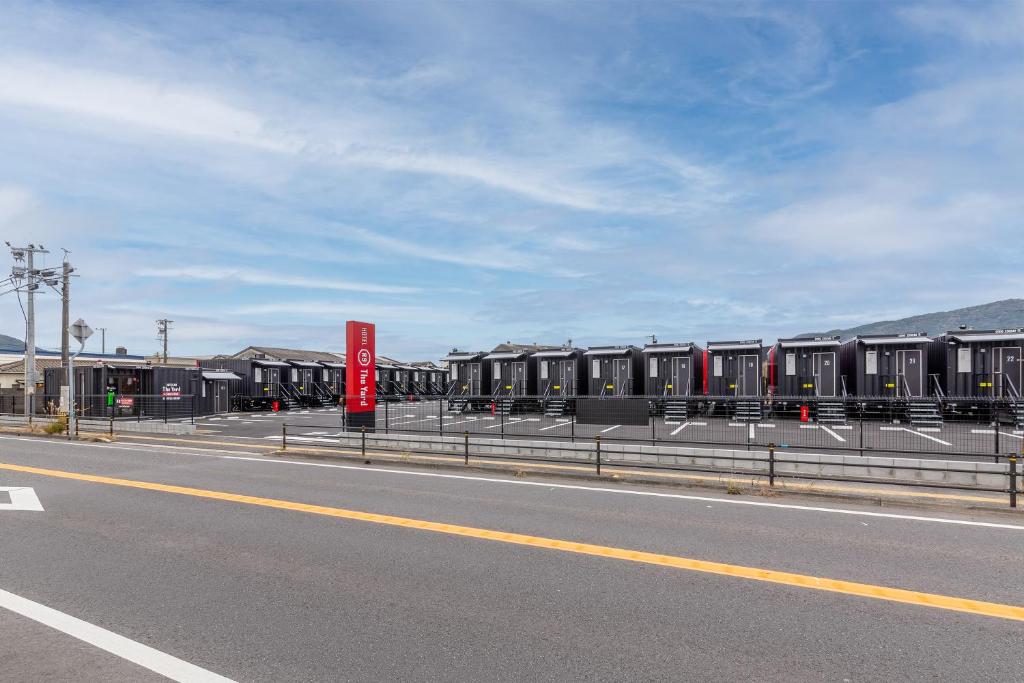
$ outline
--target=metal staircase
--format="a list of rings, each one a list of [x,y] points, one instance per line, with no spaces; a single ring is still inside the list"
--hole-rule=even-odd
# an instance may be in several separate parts
[[[941,427],[943,424],[943,418],[939,402],[933,399],[925,399],[908,399],[906,407],[906,414],[908,422],[913,426],[924,427]]]
[[[567,412],[568,404],[565,398],[550,398],[544,400],[544,415],[548,417],[563,417]]]
[[[736,401],[736,405],[734,419],[747,422],[759,422],[762,418],[762,410],[761,401],[756,398],[741,398]]]
[[[670,398],[665,401],[664,416],[666,421],[673,421],[684,422],[688,420],[688,404],[686,399],[678,398]]]
[[[847,421],[847,417],[845,402],[840,399],[823,399],[816,402],[816,421],[820,423],[844,425]]]
[[[302,407],[302,404],[297,390],[291,384],[280,384],[280,402],[285,409],[292,410]]]
[[[1024,401],[1015,398],[1010,401],[1009,411],[1011,419],[1016,430],[1024,430]]]

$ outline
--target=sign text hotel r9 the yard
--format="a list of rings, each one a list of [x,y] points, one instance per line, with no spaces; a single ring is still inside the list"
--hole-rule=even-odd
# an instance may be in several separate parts
[[[358,430],[364,427],[369,431],[373,430],[375,423],[376,391],[375,347],[375,324],[357,321],[347,321],[346,326],[346,401],[347,423],[350,427]]]

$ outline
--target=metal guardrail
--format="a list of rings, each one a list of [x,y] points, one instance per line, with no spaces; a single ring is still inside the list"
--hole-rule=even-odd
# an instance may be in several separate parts
[[[916,404],[913,399],[890,397],[827,398],[774,396],[757,398],[710,397],[569,397],[552,413],[544,396],[508,397],[498,400],[492,396],[414,397],[412,401],[378,403],[376,430],[385,433],[420,433],[446,435],[468,432],[507,439],[542,438],[547,441],[573,441],[590,439],[599,434],[608,442],[762,448],[773,442],[778,448],[867,455],[903,455],[986,459],[998,461],[1020,452],[1024,442],[1024,425],[1018,425],[1009,401],[984,398],[946,399],[937,415],[921,414],[921,405],[938,406],[934,398]],[[600,401],[604,421],[598,424],[581,420],[576,411],[583,401]],[[639,425],[635,419],[637,409],[642,414]]]
[[[134,421],[159,420],[164,422],[173,421],[187,421],[194,424],[196,413],[196,395],[168,396],[159,395],[115,394],[111,397],[106,394],[77,395],[75,401],[76,415],[80,418],[90,418],[120,421]],[[61,397],[47,394],[35,394],[32,414],[36,416],[57,416],[60,412]],[[0,415],[25,415],[22,396],[0,395]]]
[[[469,431],[463,429],[458,447],[425,450],[423,454],[461,457],[466,466],[473,460],[498,460],[593,467],[597,476],[602,476],[602,468],[670,471],[756,477],[766,481],[769,488],[774,488],[778,479],[824,481],[1007,494],[1009,507],[1016,508],[1019,493],[1018,460],[1016,454],[1007,457],[1006,486],[965,485],[940,481],[924,481],[866,476],[844,476],[786,470],[780,471],[779,466],[810,464],[808,460],[795,457],[780,456],[776,444],[770,442],[766,447],[767,457],[759,457],[755,454],[743,455],[738,451],[718,452],[708,455],[692,453],[685,456],[695,464],[682,465],[663,462],[646,462],[639,446],[634,450],[619,447],[612,458],[602,454],[602,438],[599,434],[589,440],[593,448],[583,452],[587,456],[556,458],[521,454],[522,450],[552,451],[551,444],[532,444],[528,442],[503,442],[488,438],[486,448],[510,451],[498,454],[476,450]],[[322,437],[312,442],[295,433],[295,429],[323,431],[337,426],[282,423],[282,450],[288,451],[290,427],[293,446],[348,449],[347,445]],[[359,436],[359,455],[365,460],[373,455],[368,449],[408,452],[408,446],[402,442],[362,429],[345,431],[345,436]],[[917,472],[978,474],[978,470],[962,467],[900,463],[894,470]],[[722,461],[734,463],[763,463],[763,471],[752,468],[741,470],[713,465]],[[879,468],[879,464],[866,460],[862,463],[843,461],[843,468],[870,470]]]

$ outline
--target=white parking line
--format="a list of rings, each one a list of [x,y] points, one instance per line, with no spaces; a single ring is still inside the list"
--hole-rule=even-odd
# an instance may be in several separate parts
[[[675,435],[681,431],[691,423],[688,422],[684,422],[672,432],[671,432],[670,436],[674,436]]]
[[[563,421],[565,422],[560,422],[549,426],[540,428],[538,431],[544,431],[552,429],[559,427],[563,427],[571,424],[571,421]]]
[[[174,681],[219,682],[231,682],[229,679],[155,649],[41,604],[0,589],[0,606],[18,614],[166,677]]]
[[[1009,432],[1000,431],[1000,434],[1014,438],[1019,439],[1024,439],[1024,436],[1023,436],[1018,433],[1007,433]]]
[[[492,425],[485,427],[487,429],[492,429],[502,427],[506,424],[511,425],[524,421],[525,420],[517,419],[515,420],[510,420],[506,423],[500,423]],[[492,418],[486,418],[489,419],[494,419]]]
[[[845,442],[845,439],[833,431],[827,426],[821,425],[821,429],[829,434],[839,441],[841,442]]]
[[[947,446],[951,446],[953,444],[924,433],[903,427],[889,427],[883,426],[878,428],[881,431],[902,431],[922,437]]]
[[[613,426],[603,430],[601,430],[601,433],[604,433],[609,432],[620,427],[620,425],[615,425]]]

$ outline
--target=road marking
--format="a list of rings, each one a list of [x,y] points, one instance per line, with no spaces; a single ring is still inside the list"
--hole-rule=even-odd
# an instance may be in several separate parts
[[[755,426],[752,422],[749,426],[748,434],[749,438],[754,439],[756,438],[755,431]]]
[[[604,433],[609,432],[616,429],[620,427],[620,425],[614,425],[614,426],[601,430],[601,433]]]
[[[684,429],[684,428],[688,426],[689,424],[688,422],[684,422],[678,427],[673,431],[671,432],[670,436],[674,436]]]
[[[1014,438],[1020,439],[1024,439],[1024,436],[1018,435],[1020,434],[1009,433],[1004,431],[1000,431],[1000,434]]]
[[[941,428],[931,427],[920,427],[916,429],[920,432],[924,432],[939,433],[942,431]]]
[[[774,428],[777,426],[774,424],[758,424],[757,427],[760,428]]]
[[[845,439],[836,433],[831,429],[827,426],[821,425],[821,429],[829,434],[839,441],[841,442],[845,442]]]
[[[0,510],[33,511],[45,511],[32,487],[0,487],[0,492],[7,492],[11,501],[10,503],[0,503]]]
[[[0,463],[0,469],[44,476],[168,493],[378,524],[578,554],[784,585],[795,587],[1018,621],[1024,621],[1024,607],[806,575],[607,546],[472,527],[275,499],[186,487],[10,464]]]
[[[878,428],[881,431],[902,431],[922,437],[950,447],[953,444],[924,433],[903,427],[892,427],[882,426]]]
[[[566,421],[564,422],[559,422],[555,424],[538,429],[538,431],[545,431],[556,428],[561,427],[567,426],[571,424],[571,421]]]
[[[503,427],[506,424],[510,425],[519,423],[525,420],[519,419],[511,419],[506,423],[500,423],[492,425],[485,427],[487,429],[491,429]],[[494,419],[492,418],[484,418],[487,419]]]
[[[995,430],[972,429],[971,430],[971,434],[982,434],[993,435],[995,434]]]
[[[18,614],[152,671],[172,680],[182,682],[222,682],[231,683],[232,680],[115,633],[44,605],[0,589],[0,606]]]
[[[129,446],[180,450],[197,457],[211,457],[204,453],[223,453],[260,455],[251,451],[214,449],[207,446],[224,446],[280,452],[280,447],[265,444],[149,436],[132,434],[131,440],[121,440],[119,445],[60,441],[60,445],[81,448],[107,448],[145,452],[139,448],[129,448]],[[859,494],[893,498],[929,499],[934,500],[1005,505],[1005,499],[998,497],[901,490],[897,488],[881,488],[859,487],[855,489],[818,483],[786,482],[784,490],[841,493],[848,494],[854,491]],[[731,478],[719,472],[695,475],[672,472],[647,471],[646,476],[659,479],[692,481],[701,484],[718,483],[750,484],[750,478]],[[570,464],[529,462],[496,458],[488,462],[498,466],[527,468],[542,475],[546,471],[592,472],[594,468]],[[346,457],[362,456],[358,448],[345,448],[337,446],[332,449],[305,450],[300,447],[289,449],[289,454],[336,454]],[[430,455],[426,453],[414,453],[416,462],[461,463],[462,456]],[[368,454],[377,459],[406,463],[409,457],[392,452],[373,451]],[[22,441],[39,444],[39,437],[0,436],[0,440]],[[627,476],[636,472],[610,465],[605,468],[607,472]],[[197,446],[174,446],[147,443],[151,441],[201,444]],[[262,441],[279,437],[251,437],[232,435],[232,437]],[[711,452],[715,449],[695,448],[691,450]],[[141,444],[134,439],[147,441]]]

